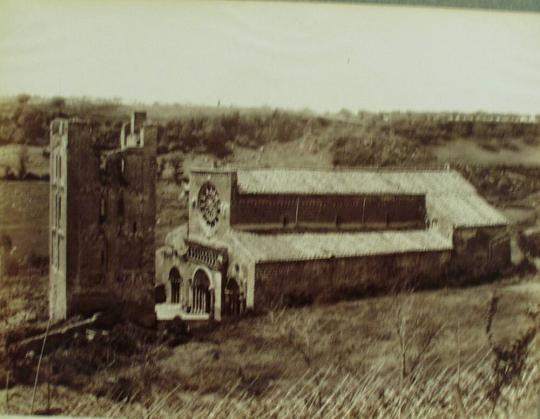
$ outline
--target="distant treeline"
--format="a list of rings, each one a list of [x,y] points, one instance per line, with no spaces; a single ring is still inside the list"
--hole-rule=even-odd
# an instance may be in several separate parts
[[[354,126],[340,132],[330,142],[334,158],[334,164],[347,166],[368,165],[384,165],[423,164],[430,163],[433,159],[426,147],[457,139],[467,139],[474,141],[487,150],[496,151],[503,148],[516,149],[517,139],[528,145],[536,145],[540,140],[540,121],[536,118],[520,118],[512,115],[466,114],[453,113],[445,114],[413,113],[399,113],[347,115],[343,110],[341,113],[343,120],[354,121]]]
[[[458,138],[470,138],[488,147],[510,147],[514,139],[520,139],[526,143],[536,144],[540,137],[540,117],[524,116],[508,114],[464,113],[438,113],[392,112],[380,113],[340,111],[336,114],[317,115],[309,111],[288,111],[272,109],[199,108],[179,105],[124,105],[117,101],[67,100],[59,97],[50,99],[36,99],[24,94],[10,100],[0,101],[0,145],[14,143],[32,145],[48,145],[49,122],[57,116],[74,116],[97,121],[100,140],[110,144],[117,144],[122,123],[127,121],[132,109],[147,109],[150,118],[161,124],[158,152],[162,154],[174,151],[210,153],[218,157],[225,157],[236,147],[258,148],[272,142],[287,142],[308,137],[334,151],[334,163],[344,165],[371,164],[397,164],[405,156],[413,156],[413,162],[426,160],[423,145],[431,145]]]
[[[13,144],[40,145],[49,145],[49,124],[55,117],[77,117],[97,121],[100,131],[100,135],[107,141],[117,141],[122,122],[129,116],[129,111],[121,107],[118,103],[102,101],[101,102],[81,100],[69,101],[61,97],[57,97],[46,99],[38,98],[23,94],[16,97],[0,100],[0,145]]]
[[[196,150],[203,152],[209,152],[219,157],[223,157],[229,154],[234,146],[256,148],[271,142],[287,142],[297,139],[310,132],[319,131],[330,123],[326,119],[275,110],[270,112],[249,112],[243,113],[236,111],[220,115],[197,115],[169,121],[164,125],[157,153],[164,153],[177,150],[187,151]]]
[[[329,0],[335,2],[362,3],[374,4],[397,5],[417,6],[440,7],[468,8],[483,9],[490,9],[516,11],[525,11],[536,12],[540,11],[540,3],[536,0],[344,0]]]
[[[374,114],[366,113],[360,114],[357,118],[361,121],[362,125],[368,127],[376,132],[390,133],[426,143],[431,143],[438,140],[447,140],[459,137],[463,138],[474,137],[479,139],[492,138],[518,138],[537,137],[540,133],[540,119],[529,116],[478,113],[445,113],[437,114],[409,112],[405,113],[386,113]]]

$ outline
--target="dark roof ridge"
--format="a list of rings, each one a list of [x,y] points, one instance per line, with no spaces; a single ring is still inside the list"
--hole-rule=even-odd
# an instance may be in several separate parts
[[[196,167],[191,169],[190,172],[234,173],[241,171],[270,171],[283,172],[287,171],[292,172],[304,171],[319,172],[339,172],[343,173],[350,172],[419,172],[457,172],[456,170],[446,165],[439,165],[441,166],[419,167],[399,167],[395,166],[391,167],[367,166],[349,167],[325,167],[321,168],[311,167],[265,167],[247,166],[210,168]]]

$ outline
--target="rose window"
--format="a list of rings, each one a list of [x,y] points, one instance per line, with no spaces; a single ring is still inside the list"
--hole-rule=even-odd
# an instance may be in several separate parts
[[[201,188],[198,195],[198,206],[201,213],[205,221],[209,226],[214,227],[218,223],[221,210],[220,209],[221,203],[218,192],[214,185],[210,183],[205,183]]]

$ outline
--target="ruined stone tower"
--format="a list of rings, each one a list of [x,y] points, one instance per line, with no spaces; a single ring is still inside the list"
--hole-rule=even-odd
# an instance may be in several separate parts
[[[95,126],[89,122],[76,119],[56,119],[50,125],[50,174],[50,316],[53,321],[58,321],[75,314],[87,315],[99,311],[111,313],[145,324],[151,324],[154,318],[155,224],[155,183],[157,127],[144,123],[145,113],[137,113],[132,117],[129,143],[122,133],[116,148],[104,145]]]

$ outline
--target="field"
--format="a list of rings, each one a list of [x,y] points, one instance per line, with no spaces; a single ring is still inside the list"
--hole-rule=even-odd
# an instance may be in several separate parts
[[[0,146],[0,178],[4,178],[9,171],[18,176],[21,169],[21,161],[22,161],[26,169],[30,172],[38,176],[42,176],[48,174],[49,170],[49,161],[48,156],[45,152],[45,148],[41,146],[30,146],[15,144],[10,144],[8,145]]]
[[[152,332],[123,324],[112,330],[98,330],[72,339],[43,357],[33,410],[80,416],[186,417],[535,417],[540,391],[540,339],[536,336],[540,323],[540,276],[534,268],[540,261],[526,258],[515,239],[522,229],[538,224],[540,209],[540,169],[536,159],[540,154],[540,141],[520,138],[510,140],[455,138],[425,144],[389,141],[387,145],[364,143],[356,132],[357,122],[335,120],[321,121],[310,115],[304,128],[287,141],[261,140],[255,145],[234,140],[225,155],[217,155],[199,144],[187,149],[175,146],[160,153],[156,232],[157,244],[163,243],[166,233],[187,219],[185,176],[191,167],[237,165],[269,167],[333,167],[336,163],[381,164],[382,155],[390,162],[440,164],[452,164],[474,183],[477,188],[511,220],[514,268],[501,278],[468,287],[418,291],[407,289],[389,295],[276,311],[211,328],[186,336],[178,325]],[[47,255],[48,182],[0,181],[0,233],[9,235],[13,243],[13,256],[23,267],[28,254]],[[23,272],[4,279],[0,292],[0,314],[4,341],[27,330],[43,330],[46,325],[47,276]],[[9,388],[0,391],[0,411],[12,414],[30,414],[34,378],[39,356],[35,353],[10,363],[3,353],[0,383],[8,382]],[[47,173],[47,161],[40,146],[28,146],[27,170],[40,176]],[[22,145],[8,145],[0,147],[0,167],[15,167]],[[415,153],[417,160],[407,160],[407,153]]]
[[[13,246],[12,252],[15,259],[20,260],[33,253],[40,255],[48,255],[48,228],[49,186],[48,182],[34,181],[29,182],[19,181],[0,181],[0,235],[8,235],[11,239]]]
[[[223,325],[216,329],[202,332],[183,345],[172,347],[156,337],[150,344],[124,337],[123,347],[113,343],[109,361],[100,364],[95,361],[105,349],[99,338],[81,341],[44,358],[41,375],[43,382],[51,380],[49,408],[67,415],[182,417],[459,417],[461,408],[471,417],[534,417],[540,389],[539,338],[527,343],[525,349],[512,349],[512,344],[521,340],[539,321],[540,277],[527,276],[468,288],[452,288],[369,298],[362,300],[270,312],[266,315]],[[0,392],[0,406],[12,413],[29,413],[31,388],[26,384]],[[513,350],[512,361],[502,362],[514,376],[510,381],[496,366],[496,350]],[[35,404],[41,410],[47,405],[47,385],[38,386]],[[17,284],[20,296],[29,291]],[[495,295],[496,309],[491,311]]]

